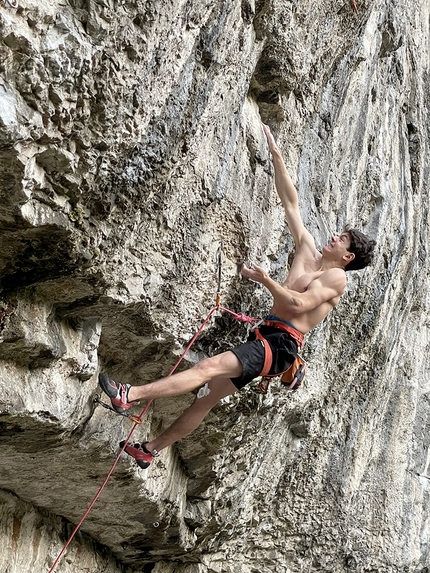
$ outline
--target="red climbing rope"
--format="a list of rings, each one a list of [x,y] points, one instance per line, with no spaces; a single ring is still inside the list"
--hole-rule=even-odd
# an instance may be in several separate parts
[[[218,305],[215,309],[216,310],[221,310],[233,316],[236,320],[253,325],[257,324],[260,320],[261,319],[250,317],[241,313],[236,313],[222,306]]]
[[[120,451],[112,466],[103,483],[100,487],[87,509],[81,519],[78,523],[70,536],[68,540],[57,557],[49,571],[51,573],[55,568],[64,553],[73,539],[75,535],[86,518],[103,490],[114,470],[118,462],[120,457],[126,446],[137,424],[135,423],[124,445]],[[149,407],[149,402],[147,406]]]
[[[82,524],[86,518],[105,487],[117,464],[122,454],[137,426],[142,422],[142,418],[149,408],[154,399],[150,399],[138,416],[131,418],[134,424],[129,434],[115,460],[107,476],[94,497],[84,514],[78,523],[64,546],[54,562],[48,573],[52,573],[62,556],[65,552]],[[236,320],[253,324],[259,320],[239,313],[235,313],[219,305],[219,296],[217,296],[217,306],[213,307],[208,314],[175,365],[166,377],[170,377],[176,370],[214,313],[218,310],[222,310],[232,315]]]
[[[99,489],[79,522],[76,526],[68,540],[57,557],[48,573],[52,573],[82,524],[102,492],[114,470],[120,458],[137,426],[142,423],[142,419],[152,403],[154,399],[150,399],[138,416],[130,416],[129,418],[134,424],[126,440],[124,441],[124,445],[119,452],[107,476]],[[236,320],[250,324],[254,326],[259,322],[259,319],[249,317],[241,313],[236,313],[220,305],[221,273],[221,266],[222,242],[217,252],[218,280],[218,286],[216,298],[216,306],[212,308],[180,357],[177,362],[167,376],[170,377],[176,370],[212,316],[216,311],[221,310],[233,316]]]

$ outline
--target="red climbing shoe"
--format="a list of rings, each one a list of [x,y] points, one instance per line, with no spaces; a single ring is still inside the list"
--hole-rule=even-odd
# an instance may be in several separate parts
[[[137,463],[140,468],[144,469],[148,468],[152,461],[154,457],[145,447],[146,442],[141,444],[137,443],[133,445],[129,444],[125,447],[124,451],[129,455],[135,459]],[[120,441],[120,447],[123,448],[125,443],[125,441]]]
[[[107,374],[101,373],[99,376],[99,384],[104,392],[108,395],[111,401],[112,407],[118,414],[123,414],[136,402],[128,402],[128,393],[130,386],[129,384],[124,384],[118,383],[109,378]]]

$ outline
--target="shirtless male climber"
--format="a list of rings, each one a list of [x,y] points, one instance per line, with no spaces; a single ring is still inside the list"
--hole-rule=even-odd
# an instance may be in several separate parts
[[[376,242],[355,229],[348,228],[338,236],[333,236],[330,242],[319,252],[310,233],[304,227],[299,210],[297,193],[269,128],[264,125],[264,130],[272,157],[274,167],[276,188],[285,210],[287,224],[294,240],[296,253],[287,278],[281,285],[271,279],[263,268],[242,265],[242,275],[265,286],[273,296],[274,301],[269,315],[259,329],[261,334],[269,344],[272,356],[269,372],[270,376],[286,371],[295,360],[302,337],[321,322],[337,304],[346,287],[345,271],[362,269],[371,262]],[[236,392],[261,374],[265,360],[265,347],[252,331],[248,341],[238,347],[202,361],[187,370],[142,386],[125,385],[114,381],[103,373],[99,375],[99,383],[103,390],[110,398],[113,409],[121,414],[136,402],[185,394],[208,383],[209,394],[195,400],[162,434],[150,441],[139,444],[127,444],[125,451],[135,459],[141,468],[146,468],[160,451],[187,435],[195,429],[219,400]]]

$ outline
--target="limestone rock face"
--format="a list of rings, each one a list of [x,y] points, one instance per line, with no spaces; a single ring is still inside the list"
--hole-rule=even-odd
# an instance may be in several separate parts
[[[272,300],[264,289],[240,278],[237,265],[248,258],[265,266],[276,280],[283,280],[294,250],[274,188],[273,171],[260,120],[270,124],[299,193],[302,218],[320,246],[349,222],[379,241],[375,265],[349,277],[348,290],[333,313],[308,336],[304,354],[309,364],[307,384],[292,395],[274,382],[263,397],[254,384],[221,402],[194,433],[166,451],[144,472],[124,455],[56,570],[63,573],[88,571],[176,573],[429,572],[429,486],[430,402],[428,346],[429,334],[429,76],[429,1],[267,0],[59,1],[3,0],[0,6],[0,428],[0,572],[47,572],[110,470],[120,441],[129,435],[133,424],[97,405],[97,375],[102,368],[122,382],[143,384],[168,373],[214,303],[218,284],[217,254],[222,243],[222,304],[236,311],[262,317]],[[187,356],[185,366],[243,340],[247,329],[218,312]],[[154,402],[131,438],[140,441],[158,434],[195,398],[192,394]]]

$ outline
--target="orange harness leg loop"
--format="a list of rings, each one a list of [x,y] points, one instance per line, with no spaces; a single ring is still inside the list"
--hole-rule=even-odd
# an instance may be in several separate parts
[[[273,358],[273,354],[270,346],[268,342],[261,334],[257,327],[255,330],[256,339],[261,340],[264,346],[265,354],[264,362],[262,370],[259,375],[264,377],[268,375],[272,364]]]

